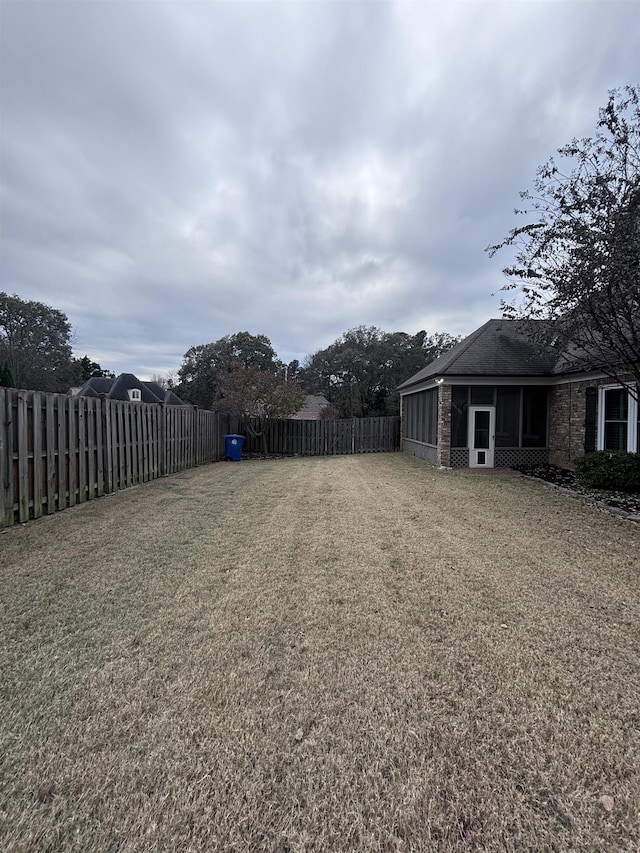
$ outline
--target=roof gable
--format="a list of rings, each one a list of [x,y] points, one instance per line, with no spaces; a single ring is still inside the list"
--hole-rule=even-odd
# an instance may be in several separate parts
[[[129,401],[128,391],[131,389],[140,389],[142,402],[149,403],[159,403],[163,401],[143,382],[134,375],[129,373],[123,373],[116,378],[108,395],[110,399]]]
[[[171,389],[166,389],[164,396],[164,403],[168,405],[177,405],[182,406],[187,405],[184,401],[177,396]]]

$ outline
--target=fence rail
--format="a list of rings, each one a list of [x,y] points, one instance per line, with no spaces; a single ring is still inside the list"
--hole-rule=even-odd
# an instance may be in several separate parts
[[[241,431],[246,435],[245,453],[261,453],[264,447],[262,438],[240,428],[237,422],[224,415],[191,407],[157,405],[0,388],[0,528],[53,513],[101,496],[195,466],[220,461],[224,458],[224,434]],[[399,450],[400,418],[367,418],[363,419],[309,421],[285,420],[265,424],[268,447],[272,453],[311,455],[359,453]],[[254,429],[260,429],[263,424],[253,422]]]

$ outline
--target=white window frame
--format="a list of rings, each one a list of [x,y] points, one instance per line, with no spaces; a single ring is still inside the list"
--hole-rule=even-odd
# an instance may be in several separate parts
[[[128,393],[129,401],[134,402],[141,402],[141,389],[128,389]]]
[[[605,418],[605,395],[608,390],[617,390],[621,389],[626,390],[628,400],[627,423],[627,452],[640,452],[640,447],[636,447],[638,415],[638,401],[630,391],[619,384],[602,385],[598,389],[598,417],[597,450],[604,450]]]

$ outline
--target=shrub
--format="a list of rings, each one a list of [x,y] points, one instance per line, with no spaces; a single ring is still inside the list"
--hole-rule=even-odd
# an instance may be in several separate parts
[[[628,492],[640,492],[640,454],[621,451],[597,451],[586,454],[576,460],[576,471],[580,484],[585,487],[601,489],[609,489]]]

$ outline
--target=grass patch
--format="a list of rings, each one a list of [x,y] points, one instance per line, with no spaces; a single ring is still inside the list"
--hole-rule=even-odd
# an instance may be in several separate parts
[[[639,528],[515,478],[482,478],[437,471],[411,456],[391,454],[214,465],[185,473],[10,530],[0,537],[2,683],[0,847],[18,851],[241,851],[634,850],[640,845]]]

